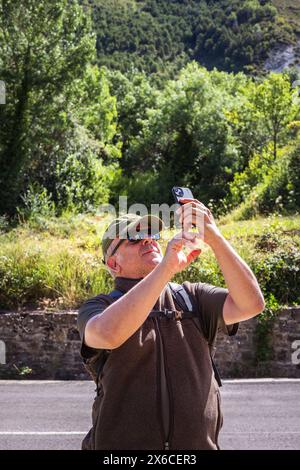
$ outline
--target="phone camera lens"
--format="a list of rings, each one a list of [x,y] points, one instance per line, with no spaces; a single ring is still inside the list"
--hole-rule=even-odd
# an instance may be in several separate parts
[[[183,192],[181,188],[176,188],[175,190],[175,194],[179,197],[182,197],[183,196]]]

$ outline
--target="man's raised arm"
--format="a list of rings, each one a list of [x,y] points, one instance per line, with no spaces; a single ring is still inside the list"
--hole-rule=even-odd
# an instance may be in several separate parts
[[[146,319],[156,302],[165,286],[176,273],[184,269],[200,254],[201,250],[194,250],[187,257],[182,250],[183,245],[186,244],[185,238],[178,238],[177,234],[168,244],[165,256],[159,264],[144,278],[118,300],[108,307],[100,314],[95,316],[88,321],[85,330],[85,343],[90,347],[98,349],[114,349],[122,345],[131,335],[135,333]]]
[[[229,325],[235,323],[251,318],[262,312],[265,306],[264,298],[256,278],[248,265],[246,264],[220,232],[217,226],[210,210],[199,201],[195,199],[182,199],[183,205],[178,210],[179,214],[179,218],[186,230],[193,224],[197,227],[199,232],[198,236],[212,248],[223,274],[229,293],[224,303],[223,310],[223,316],[225,324]]]

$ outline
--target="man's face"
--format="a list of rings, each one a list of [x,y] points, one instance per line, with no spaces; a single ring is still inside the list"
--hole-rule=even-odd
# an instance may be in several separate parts
[[[114,255],[107,258],[107,265],[115,272],[115,276],[131,278],[137,278],[144,277],[152,271],[155,267],[155,266],[161,262],[163,257],[161,249],[157,241],[150,238],[144,238],[146,239],[140,240],[136,243],[132,243],[128,240],[124,240],[122,244],[118,248]],[[111,253],[120,240],[116,239],[110,244],[108,255]]]

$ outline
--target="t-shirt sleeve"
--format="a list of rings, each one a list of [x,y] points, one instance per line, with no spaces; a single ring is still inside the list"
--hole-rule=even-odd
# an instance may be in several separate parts
[[[199,318],[204,336],[208,340],[209,344],[213,344],[215,340],[218,330],[221,329],[226,334],[230,336],[235,335],[238,329],[238,323],[230,325],[226,325],[223,316],[223,307],[227,296],[229,292],[226,288],[219,287],[205,283],[195,283],[193,284],[189,284],[188,289],[192,294],[199,314]]]
[[[97,315],[102,313],[110,304],[103,295],[99,295],[84,302],[81,306],[78,311],[77,321],[77,325],[81,340],[81,354],[84,359],[88,359],[94,356],[100,350],[89,347],[85,344],[84,340],[85,328],[88,321],[93,317]]]

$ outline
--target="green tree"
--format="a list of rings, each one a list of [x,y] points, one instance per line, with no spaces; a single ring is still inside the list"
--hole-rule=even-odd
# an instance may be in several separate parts
[[[128,150],[131,160],[135,162],[135,169],[150,170],[160,173],[164,172],[169,184],[173,183],[191,186],[200,197],[207,202],[211,198],[219,199],[225,195],[228,183],[239,166],[240,155],[234,147],[230,128],[227,122],[225,110],[232,107],[233,97],[229,94],[230,84],[234,88],[235,77],[221,74],[217,77],[218,72],[210,74],[206,69],[199,67],[196,63],[192,63],[183,70],[177,80],[168,82],[163,91],[158,95],[155,108],[148,108],[146,117],[142,122],[142,128],[140,132],[132,142]],[[168,174],[164,171],[168,167]]]
[[[122,154],[121,165],[124,170],[128,174],[140,164],[139,160],[135,160],[130,150],[132,144],[142,130],[144,120],[147,119],[147,109],[156,108],[156,101],[159,93],[156,87],[152,83],[145,73],[133,70],[125,75],[118,71],[111,71],[107,70],[107,76],[109,83],[111,93],[116,96],[117,116],[117,124],[118,134],[122,142]]]
[[[71,108],[73,114],[76,118],[90,133],[93,138],[101,142],[102,152],[102,156],[105,162],[108,163],[121,157],[121,150],[122,144],[121,140],[116,140],[118,120],[117,102],[117,98],[111,94],[108,72],[105,66],[101,69],[95,66],[88,66],[83,81],[80,79],[76,85],[77,91],[74,95],[76,99]]]
[[[235,105],[226,110],[226,116],[234,137],[235,147],[239,149],[239,151],[242,156],[240,172],[243,172],[248,165],[250,160],[256,155],[261,154],[263,149],[267,144],[270,138],[262,119],[261,113],[259,113],[255,104],[255,98],[257,86],[256,82],[251,79],[244,76],[241,80],[237,81],[237,87],[234,91],[236,96]]]
[[[288,133],[288,126],[295,118],[300,108],[294,100],[294,91],[291,86],[289,77],[284,75],[272,73],[264,81],[262,84],[258,85],[253,99],[253,103],[256,109],[257,118],[262,120],[266,130],[273,145],[273,151],[274,159],[276,161],[278,145],[284,143],[284,140]]]
[[[72,84],[74,80],[82,78],[85,72],[86,66],[94,56],[95,39],[91,33],[89,15],[73,0],[56,0],[49,2],[34,0],[0,0],[0,42],[1,46],[0,67],[0,78],[6,82],[7,96],[7,104],[0,107],[0,119],[1,123],[0,136],[0,212],[14,213],[28,168],[34,169],[52,153],[57,153],[65,143],[66,131],[70,125],[68,110],[68,104],[72,99]]]

